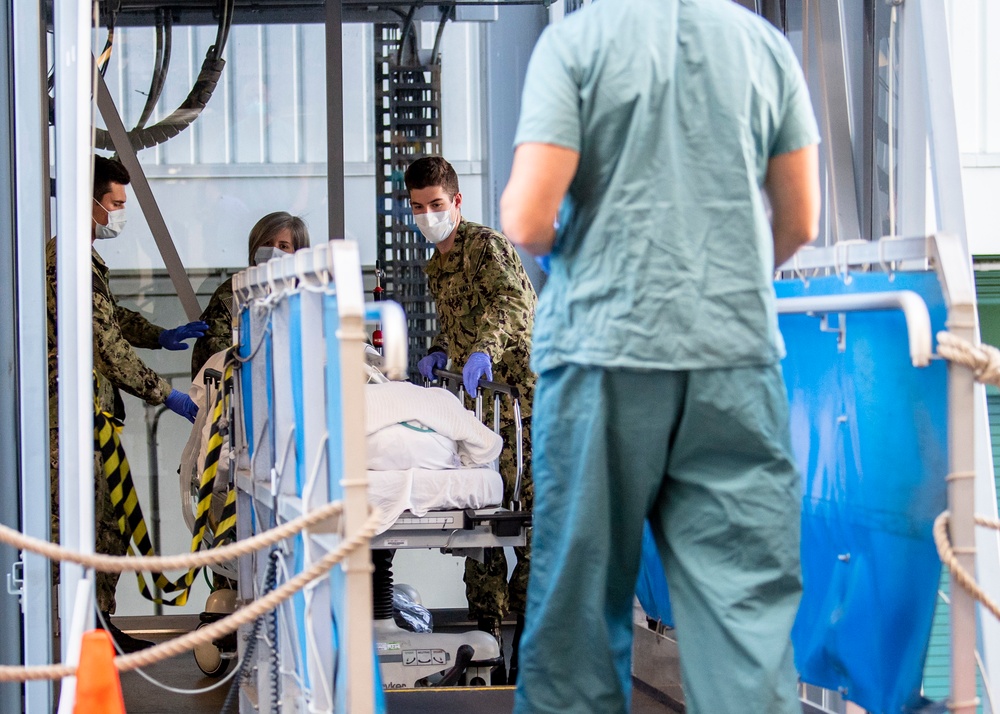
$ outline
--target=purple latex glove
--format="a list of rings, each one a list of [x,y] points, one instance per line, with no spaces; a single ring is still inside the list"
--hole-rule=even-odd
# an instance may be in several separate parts
[[[418,370],[425,379],[433,381],[436,378],[434,374],[434,369],[444,369],[448,360],[446,353],[442,351],[436,351],[430,353],[418,361]]]
[[[171,350],[185,350],[189,348],[189,345],[185,344],[183,340],[193,339],[203,336],[208,330],[208,324],[202,321],[196,321],[171,329],[166,329],[161,332],[158,338],[159,344],[166,349]]]
[[[463,381],[465,389],[470,395],[475,395],[478,390],[478,386],[480,379],[484,378],[488,381],[492,381],[492,370],[491,361],[488,355],[482,352],[474,352],[470,356],[463,369]]]
[[[198,413],[198,407],[190,398],[186,393],[173,389],[166,399],[165,404],[170,410],[194,423]]]

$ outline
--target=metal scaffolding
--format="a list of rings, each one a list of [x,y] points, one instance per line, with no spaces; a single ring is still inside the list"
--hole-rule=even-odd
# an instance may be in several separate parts
[[[441,154],[441,66],[436,62],[420,63],[415,51],[405,52],[413,25],[375,24],[375,151],[377,242],[376,249],[380,268],[384,271],[386,297],[401,304],[406,312],[411,374],[417,375],[416,363],[426,352],[437,331],[436,311],[424,271],[431,247],[414,227],[403,177],[407,164],[423,156]]]

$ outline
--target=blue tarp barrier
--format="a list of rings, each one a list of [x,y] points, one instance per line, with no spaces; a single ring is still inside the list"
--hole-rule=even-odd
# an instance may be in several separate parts
[[[846,315],[846,351],[837,352],[837,335],[819,331],[819,318],[803,315],[783,315],[780,322],[788,352],[783,368],[790,399],[793,447],[803,478],[802,544],[804,593],[793,634],[797,666],[803,681],[837,691],[874,714],[897,713],[917,699],[937,594],[941,566],[932,538],[933,519],[946,508],[947,442],[947,367],[941,360],[919,370],[910,363],[905,322],[901,311],[881,311]],[[899,273],[894,275],[855,274],[848,286],[838,277],[776,283],[778,297],[912,290],[922,296],[929,310],[934,334],[945,327],[946,307],[934,273]]]
[[[917,370],[910,361],[905,320],[901,311],[854,312],[845,315],[846,350],[839,353],[836,332],[821,331],[819,316],[784,315],[779,318],[788,353],[782,364],[790,401],[793,448],[803,479],[802,544],[803,596],[793,632],[797,668],[804,682],[837,691],[874,714],[900,714],[917,702],[941,569],[932,536],[933,519],[946,508],[947,440],[947,370],[943,360]],[[934,334],[945,328],[946,306],[934,273],[853,274],[848,285],[839,276],[777,282],[777,297],[789,297],[913,290],[927,302]],[[651,618],[671,613],[663,573],[647,524],[637,594]],[[841,319],[833,313],[829,327],[838,328]]]
[[[640,568],[636,588],[636,595],[644,611],[650,618],[657,620],[670,627],[674,625],[672,613],[664,571],[650,526],[648,522],[644,524]]]

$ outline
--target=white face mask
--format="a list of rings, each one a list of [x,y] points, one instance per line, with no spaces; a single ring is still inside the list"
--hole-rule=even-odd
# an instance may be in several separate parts
[[[452,233],[456,224],[450,209],[445,211],[414,214],[415,222],[422,235],[431,243],[436,245],[446,239]]]
[[[107,225],[103,225],[95,221],[95,238],[100,239],[109,239],[117,237],[122,231],[126,224],[125,208],[109,211],[94,198],[95,203],[103,209],[108,214],[108,221]]]

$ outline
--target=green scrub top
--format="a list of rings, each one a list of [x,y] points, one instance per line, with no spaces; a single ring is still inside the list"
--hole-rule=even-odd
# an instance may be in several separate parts
[[[601,15],[601,22],[582,22],[574,14],[546,29],[536,46],[528,68],[515,144],[549,143],[580,152],[580,164],[563,206],[548,281],[540,299],[533,340],[532,366],[538,373],[568,363],[605,367],[677,370],[742,367],[775,363],[781,354],[773,291],[773,239],[761,190],[770,157],[818,143],[818,130],[801,68],[787,40],[764,20],[728,0],[603,0],[586,11]]]

